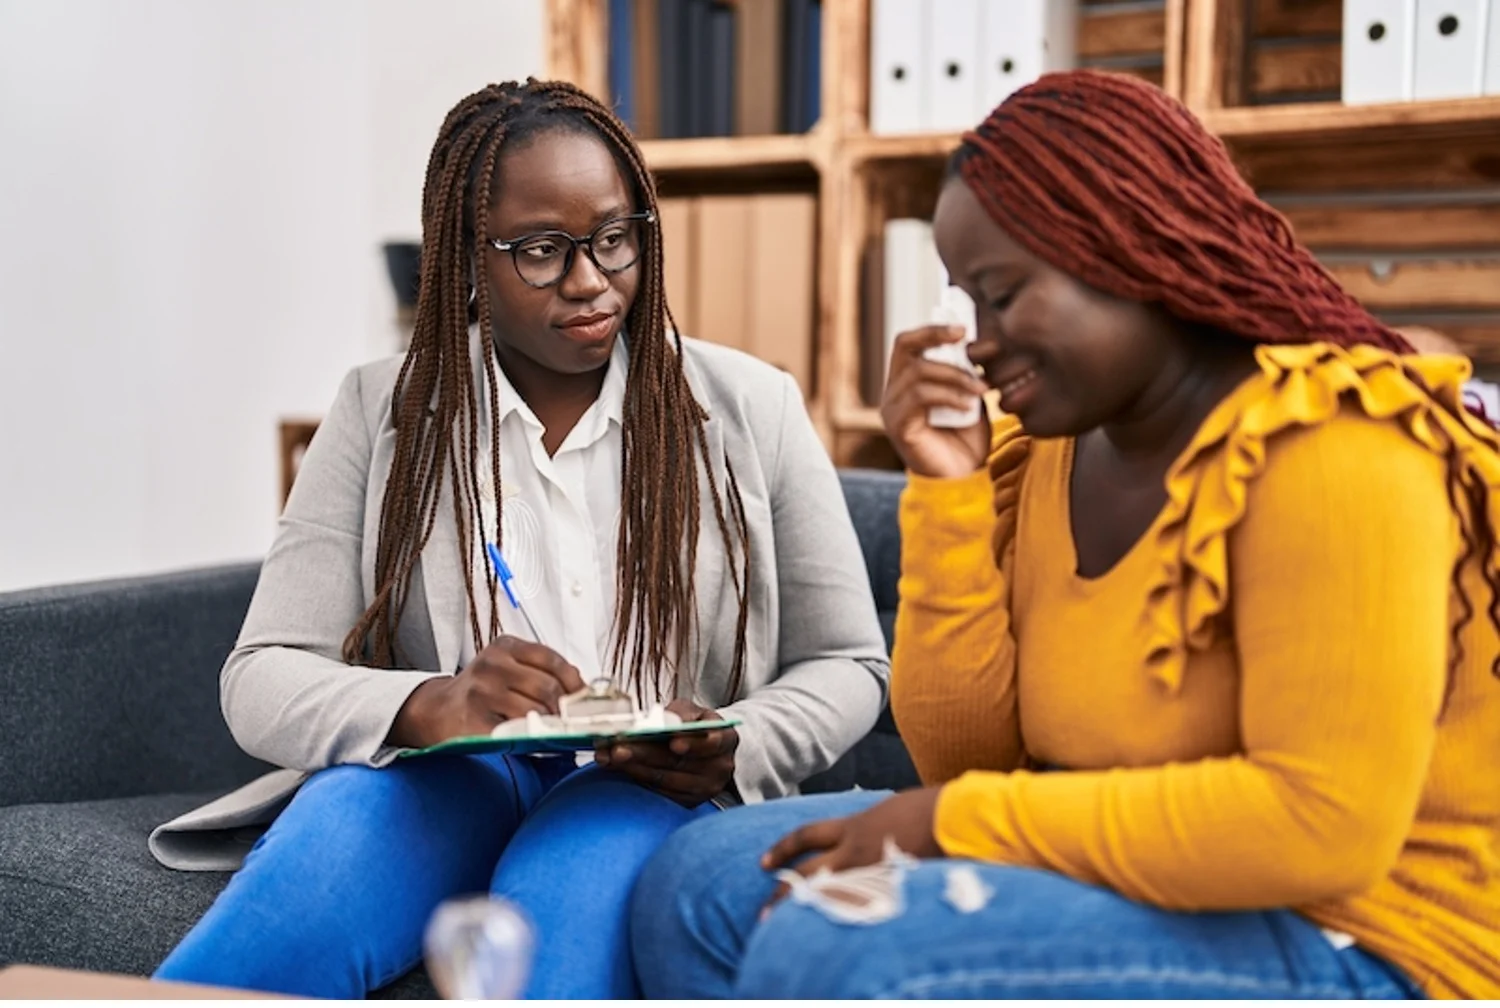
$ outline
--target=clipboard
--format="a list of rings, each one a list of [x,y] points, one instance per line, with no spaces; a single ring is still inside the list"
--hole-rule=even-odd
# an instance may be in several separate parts
[[[399,754],[398,759],[437,755],[461,755],[487,753],[511,755],[544,754],[565,754],[594,750],[599,744],[623,740],[651,741],[740,725],[737,719],[718,719],[706,721],[663,723],[664,717],[677,718],[657,705],[648,713],[641,711],[630,697],[604,679],[599,679],[559,701],[559,715],[540,716],[534,713],[523,719],[503,723],[495,734],[463,736]],[[524,726],[530,731],[514,730]]]
[[[402,752],[397,759],[408,759],[434,755],[462,755],[496,753],[508,755],[549,754],[566,754],[594,750],[600,742],[627,740],[649,741],[670,738],[674,736],[737,726],[741,723],[737,718],[710,721],[688,722],[660,727],[594,732],[568,732],[506,737],[479,735],[457,737],[424,748]]]

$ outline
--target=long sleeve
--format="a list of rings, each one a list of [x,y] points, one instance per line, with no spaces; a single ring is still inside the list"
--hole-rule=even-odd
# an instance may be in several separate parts
[[[1266,445],[1265,469],[1249,487],[1243,516],[1229,534],[1229,607],[1240,677],[1240,755],[1142,768],[1044,774],[972,772],[946,786],[939,802],[937,839],[949,854],[1050,869],[1163,907],[1204,910],[1296,906],[1367,890],[1390,871],[1412,826],[1433,750],[1448,661],[1450,578],[1458,547],[1442,459],[1408,437],[1398,425],[1345,412],[1317,427],[1292,428]]]
[[[1013,421],[1004,420],[996,427],[989,469],[961,479],[938,480],[911,475],[901,503],[902,571],[892,659],[892,700],[894,717],[923,782],[944,783],[971,769],[1011,770],[1022,762],[1023,751],[1017,705],[1016,654],[1003,559],[1012,549],[1021,475],[1029,444]]]
[[[859,544],[835,470],[812,425],[795,382],[783,374],[779,447],[771,480],[771,508],[778,604],[775,678],[745,698],[721,708],[723,714],[743,720],[734,778],[741,797],[748,802],[779,797],[806,778],[827,768],[871,730],[885,702],[890,667]]]
[[[400,751],[384,743],[392,722],[410,693],[422,682],[439,674],[350,666],[340,657],[343,639],[366,607],[361,578],[363,531],[372,450],[359,368],[347,375],[330,410],[309,447],[261,574],[237,645],[221,673],[221,704],[229,729],[243,750],[268,762],[291,769],[314,770],[339,763],[386,764]]]

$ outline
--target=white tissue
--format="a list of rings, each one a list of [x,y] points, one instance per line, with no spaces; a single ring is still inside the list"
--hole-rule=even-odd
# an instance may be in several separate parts
[[[1328,929],[1322,929],[1323,936],[1335,950],[1340,951],[1353,947],[1356,943],[1354,938],[1346,933]]]
[[[947,869],[944,898],[948,903],[961,913],[967,914],[976,912],[986,906],[994,894],[994,890],[986,884],[972,865],[961,865]]]
[[[973,375],[974,369],[967,356],[967,346],[975,340],[975,311],[973,302],[960,288],[951,285],[944,288],[938,303],[933,310],[930,321],[932,325],[961,326],[965,331],[965,337],[957,342],[944,344],[927,349],[923,354],[925,359],[952,366]],[[965,429],[979,422],[982,406],[980,398],[975,396],[969,408],[934,407],[929,410],[928,421],[931,426],[948,429]]]

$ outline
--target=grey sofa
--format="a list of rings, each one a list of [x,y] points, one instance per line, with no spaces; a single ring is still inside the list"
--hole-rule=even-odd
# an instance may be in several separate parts
[[[177,873],[157,866],[146,848],[150,828],[247,781],[267,768],[238,750],[223,723],[218,704],[218,672],[238,633],[259,569],[253,563],[182,573],[0,594],[0,932],[0,964],[34,963],[130,974],[148,974],[208,907],[227,880],[227,873]],[[841,476],[889,643],[899,571],[897,501],[904,479],[895,474],[848,470]],[[888,712],[869,736],[837,765],[805,785],[811,791],[911,786],[917,779]],[[432,996],[420,968],[379,993],[385,996]]]

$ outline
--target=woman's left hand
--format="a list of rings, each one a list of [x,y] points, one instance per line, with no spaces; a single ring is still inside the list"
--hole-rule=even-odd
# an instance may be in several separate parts
[[[809,824],[782,838],[761,860],[762,867],[769,872],[790,866],[805,878],[825,868],[833,872],[876,864],[884,858],[886,839],[892,840],[899,849],[917,858],[937,858],[944,853],[934,837],[936,808],[941,787],[929,787],[901,792],[856,815]],[[773,905],[787,894],[787,887],[783,883],[775,892],[767,906]],[[805,855],[813,855],[793,866],[792,862]]]
[[[738,734],[732,727],[678,735],[667,741],[629,741],[596,748],[595,762],[625,774],[637,782],[690,809],[724,792],[731,784],[735,767],[734,754],[738,744]],[[686,722],[721,720],[719,713],[679,698],[668,704],[667,710],[677,714]]]

